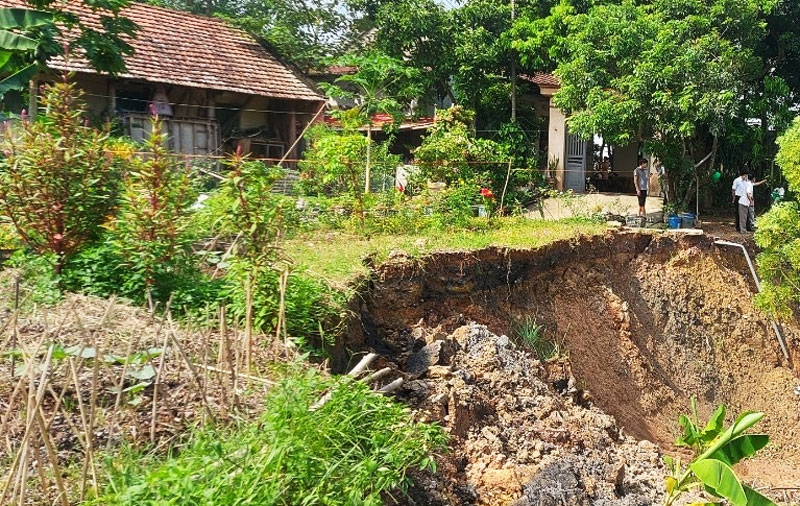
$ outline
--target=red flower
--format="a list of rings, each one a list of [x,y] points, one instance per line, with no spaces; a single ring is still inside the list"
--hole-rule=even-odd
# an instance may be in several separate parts
[[[481,188],[480,193],[482,197],[489,199],[494,199],[494,195],[491,189],[485,188]]]

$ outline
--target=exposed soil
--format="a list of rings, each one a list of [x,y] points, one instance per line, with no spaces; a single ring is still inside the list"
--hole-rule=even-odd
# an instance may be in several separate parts
[[[424,479],[408,501],[417,504],[655,504],[662,477],[656,450],[673,453],[679,412],[688,412],[690,396],[698,397],[702,419],[719,403],[728,404],[730,414],[752,409],[767,413],[759,428],[773,439],[761,457],[738,468],[750,481],[779,493],[785,488],[800,487],[800,399],[792,392],[800,382],[792,364],[797,362],[800,331],[795,323],[781,327],[795,361],[784,359],[768,321],[753,308],[752,297],[755,287],[740,249],[716,246],[710,237],[613,233],[605,236],[555,244],[533,251],[499,249],[437,254],[415,262],[398,253],[378,270],[360,308],[362,327],[351,329],[351,349],[376,349],[410,380],[399,394],[426,417],[440,421],[453,434],[451,449],[436,476]],[[528,316],[544,326],[546,336],[567,348],[561,359],[543,364],[514,349],[506,337]],[[574,491],[554,493],[552,500],[530,495],[548,484]]]

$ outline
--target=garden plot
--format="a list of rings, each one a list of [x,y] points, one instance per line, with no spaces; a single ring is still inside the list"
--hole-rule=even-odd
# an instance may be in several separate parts
[[[757,429],[772,436],[759,458],[739,464],[738,470],[751,484],[773,490],[771,496],[780,500],[788,489],[800,486],[800,399],[794,391],[799,382],[793,364],[797,362],[798,330],[794,324],[781,327],[794,361],[785,361],[768,321],[752,307],[752,293],[755,289],[741,252],[721,249],[705,236],[675,238],[637,234],[611,234],[582,241],[559,243],[533,251],[489,249],[477,252],[436,254],[415,262],[399,255],[376,271],[373,285],[362,301],[360,325],[351,332],[351,347],[378,350],[407,380],[399,395],[428,419],[439,421],[452,432],[451,449],[436,475],[420,477],[409,504],[658,504],[664,476],[659,453],[676,453],[673,442],[679,434],[678,413],[689,413],[690,397],[698,398],[702,420],[720,403],[728,404],[731,414],[753,409],[767,413]],[[550,355],[546,360],[517,350],[512,340],[524,347],[525,337],[531,348]],[[545,349],[531,341],[531,321],[539,328],[540,342],[556,343]]]

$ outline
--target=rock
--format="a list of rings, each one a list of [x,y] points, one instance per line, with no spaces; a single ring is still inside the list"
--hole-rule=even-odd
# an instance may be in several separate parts
[[[431,366],[436,365],[439,361],[443,341],[440,340],[424,346],[418,351],[412,354],[409,358],[407,367],[405,372],[411,376],[418,377],[427,371]]]
[[[427,373],[428,377],[433,378],[446,378],[452,375],[452,370],[450,366],[437,365],[433,365],[428,368]]]

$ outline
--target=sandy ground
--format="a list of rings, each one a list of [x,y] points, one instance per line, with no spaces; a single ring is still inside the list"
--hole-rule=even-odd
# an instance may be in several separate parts
[[[574,194],[568,198],[549,198],[544,201],[543,210],[545,219],[559,219],[589,213],[610,213],[625,216],[638,214],[638,208],[637,196],[633,194],[607,193],[588,193],[584,194]],[[646,209],[649,220],[660,220],[662,216],[663,197],[647,197]],[[533,216],[541,216],[537,212]]]

